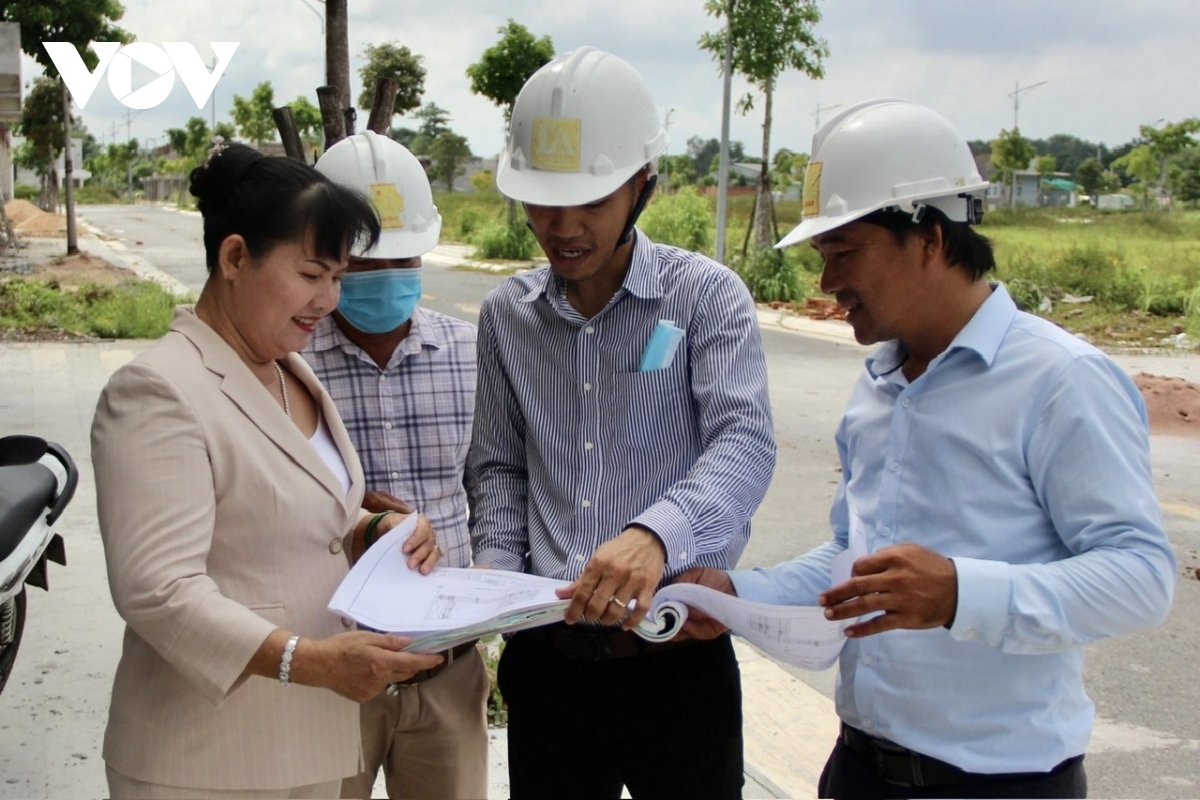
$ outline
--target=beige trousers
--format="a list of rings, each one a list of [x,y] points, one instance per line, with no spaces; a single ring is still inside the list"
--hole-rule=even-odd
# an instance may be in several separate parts
[[[482,658],[477,650],[453,662],[433,678],[401,689],[397,696],[382,695],[362,705],[360,714],[365,771],[342,782],[342,798],[370,798],[377,772],[382,766],[390,800],[474,800],[487,797],[487,752],[486,699],[490,688]]]
[[[336,780],[312,785],[274,790],[225,790],[190,787],[179,787],[150,783],[134,779],[117,772],[106,766],[110,797],[114,800],[291,800],[332,800],[338,797],[341,781]]]

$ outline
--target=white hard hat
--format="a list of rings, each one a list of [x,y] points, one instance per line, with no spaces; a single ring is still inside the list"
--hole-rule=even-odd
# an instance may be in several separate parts
[[[415,257],[424,254],[437,245],[443,220],[434,203],[428,178],[419,161],[405,147],[391,139],[368,130],[337,142],[317,162],[315,168],[336,183],[360,190],[369,198],[380,216],[381,232],[378,244],[368,252],[354,251],[353,256],[382,259]]]
[[[930,109],[901,99],[873,99],[855,105],[831,118],[814,136],[811,159],[804,178],[801,222],[775,246],[786,247],[854,221],[880,209],[893,207],[916,214],[920,206],[938,207],[951,221],[976,222],[980,213],[982,195],[989,183],[981,178],[965,139],[949,121]]]
[[[520,202],[549,206],[579,206],[607,197],[666,149],[668,138],[646,83],[630,65],[616,56],[588,46],[557,57],[529,77],[514,103],[508,140],[497,167],[497,186],[502,193]]]

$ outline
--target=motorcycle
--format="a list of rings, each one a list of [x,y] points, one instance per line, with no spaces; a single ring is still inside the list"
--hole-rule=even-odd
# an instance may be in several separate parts
[[[26,610],[26,585],[48,590],[47,569],[48,560],[66,566],[65,546],[62,537],[51,529],[75,494],[78,481],[77,468],[69,455],[61,446],[33,436],[13,435],[0,438],[0,691],[2,691],[12,671],[24,629]]]

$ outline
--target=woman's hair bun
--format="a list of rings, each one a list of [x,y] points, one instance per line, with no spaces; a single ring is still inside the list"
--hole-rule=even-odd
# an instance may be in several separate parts
[[[193,170],[190,175],[190,193],[202,202],[218,200],[228,197],[239,180],[252,165],[267,157],[251,147],[238,143],[228,143],[220,136],[216,136],[202,164]]]

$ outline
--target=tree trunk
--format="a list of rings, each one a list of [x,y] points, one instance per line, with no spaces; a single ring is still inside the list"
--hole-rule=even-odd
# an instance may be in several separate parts
[[[326,34],[326,84],[335,88],[338,93],[339,108],[344,109],[353,105],[350,90],[350,69],[348,35],[348,0],[326,0],[325,30]]]
[[[71,108],[70,93],[65,82],[60,79],[62,86],[64,133],[64,180],[66,207],[66,219],[67,255],[73,255],[78,252],[74,197],[73,192],[73,159],[71,141]],[[129,176],[130,188],[132,189],[132,176],[130,171]]]
[[[754,231],[754,242],[756,250],[769,250],[774,246],[772,211],[773,206],[770,196],[770,135],[772,119],[773,83],[768,83],[765,90],[764,115],[762,145],[762,161],[756,196],[756,205],[753,223]]]

